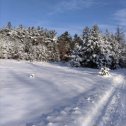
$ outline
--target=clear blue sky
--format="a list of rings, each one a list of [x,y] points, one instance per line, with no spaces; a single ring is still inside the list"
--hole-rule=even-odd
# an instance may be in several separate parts
[[[6,25],[8,21],[11,21],[13,26],[19,26],[17,25],[22,24],[25,26],[41,26],[45,28],[54,29],[59,33],[61,33],[67,30],[72,34],[81,32],[84,26],[92,26],[93,24],[97,24],[103,29],[108,28],[112,30],[114,29],[116,25],[120,25],[124,27],[125,29],[126,25],[126,0],[0,0],[0,27],[1,27]]]

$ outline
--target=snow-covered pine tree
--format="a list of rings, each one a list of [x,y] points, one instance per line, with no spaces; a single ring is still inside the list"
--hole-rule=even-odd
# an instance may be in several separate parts
[[[116,59],[115,60],[115,55],[113,49],[114,51],[112,44],[114,44],[112,37],[110,33],[109,32],[104,35],[100,32],[99,27],[96,25],[94,25],[90,30],[87,26],[83,31],[83,33],[82,37],[83,41],[81,45],[80,46],[76,45],[74,49],[72,57],[73,57],[71,61],[72,61],[72,65],[75,64],[75,66],[79,66],[79,65],[83,67],[88,67],[99,68],[107,66],[107,67],[111,67],[115,65],[114,63]]]
[[[116,69],[118,67],[119,63],[119,57],[120,53],[119,44],[116,39],[114,35],[112,34],[111,34],[109,42],[110,42],[111,47],[109,57],[110,61],[109,59],[108,66],[112,69]]]
[[[84,66],[88,67],[97,68],[101,65],[100,61],[101,55],[101,45],[104,44],[102,36],[98,26],[96,25],[94,25],[90,30],[86,28],[84,31],[85,31],[83,36],[84,36],[83,39],[83,43],[81,51],[82,60],[81,65]]]
[[[125,49],[126,41],[124,32],[123,27],[122,29],[119,25],[116,30],[115,36],[116,42],[118,46],[118,51],[116,53],[118,54],[119,58],[119,64],[121,67],[125,66],[125,62],[126,54],[124,53],[126,53]]]
[[[82,59],[81,59],[80,55],[79,55],[82,43],[82,39],[76,34],[75,33],[73,40],[73,47],[71,55],[71,59],[70,62],[71,66],[79,67],[82,65],[80,63]]]

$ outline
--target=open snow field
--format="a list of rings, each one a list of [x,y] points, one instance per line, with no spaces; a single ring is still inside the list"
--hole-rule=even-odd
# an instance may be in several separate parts
[[[66,66],[55,64],[45,63],[41,63],[33,62],[33,63],[22,61],[18,62],[13,60],[0,60],[0,126],[126,126],[126,69],[122,69],[115,71],[111,71],[111,75],[108,77],[103,77],[98,75],[98,70],[85,68],[78,69],[72,68]]]

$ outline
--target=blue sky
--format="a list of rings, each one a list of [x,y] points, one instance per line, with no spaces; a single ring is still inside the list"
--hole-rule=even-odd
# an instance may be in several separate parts
[[[80,33],[85,26],[89,26],[89,27],[95,24],[97,24],[103,29],[107,28],[113,31],[117,25],[123,26],[124,29],[126,29],[126,0],[0,0],[0,27],[5,26],[9,20],[10,21],[11,21],[14,26],[19,26],[17,25],[22,24],[25,26],[41,26],[45,28],[51,29],[55,29],[58,33],[61,33],[67,30],[72,34],[76,33]]]

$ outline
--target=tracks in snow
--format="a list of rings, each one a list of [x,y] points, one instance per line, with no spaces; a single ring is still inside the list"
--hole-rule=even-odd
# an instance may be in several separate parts
[[[125,126],[126,122],[126,80],[125,82],[126,78],[123,78],[123,82],[121,83],[119,84],[121,85],[116,86],[115,89],[114,93],[110,101],[104,109],[103,113],[100,119],[96,124],[98,126]]]
[[[113,77],[113,84],[109,86],[102,85],[98,87],[96,87],[89,91],[88,92],[87,94],[82,94],[76,98],[74,98],[71,102],[72,104],[65,106],[63,106],[57,109],[55,109],[51,112],[47,114],[42,115],[36,122],[32,123],[28,123],[27,126],[33,126],[31,125],[40,126],[125,126],[126,122],[126,84],[125,80],[126,80],[123,76],[119,75],[116,75],[116,77]]]
[[[119,75],[113,78],[113,83],[112,87],[105,92],[94,107],[92,108],[92,112],[87,114],[85,118],[84,116],[82,122],[81,126],[125,126],[126,122],[126,84],[125,80],[126,80],[124,77]]]

